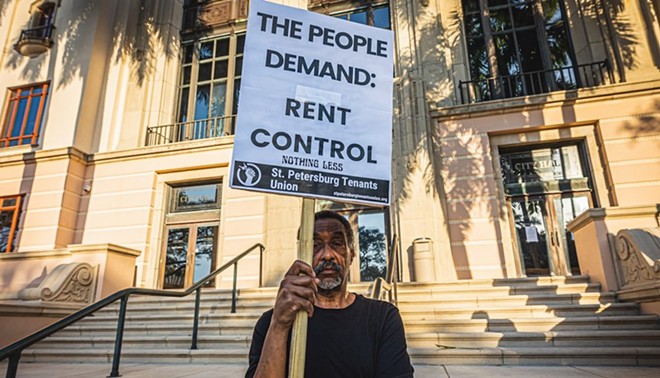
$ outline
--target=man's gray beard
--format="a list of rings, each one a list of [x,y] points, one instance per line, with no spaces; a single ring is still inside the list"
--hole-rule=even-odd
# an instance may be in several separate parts
[[[324,291],[331,291],[337,288],[342,284],[343,280],[341,276],[337,276],[336,278],[326,278],[322,280],[319,284],[319,290]]]
[[[329,292],[339,288],[343,281],[342,272],[343,274],[343,268],[337,263],[333,261],[322,261],[313,269],[317,275],[321,273],[324,269],[329,268],[336,270],[338,274],[336,278],[326,278],[322,279],[318,286],[320,291]]]

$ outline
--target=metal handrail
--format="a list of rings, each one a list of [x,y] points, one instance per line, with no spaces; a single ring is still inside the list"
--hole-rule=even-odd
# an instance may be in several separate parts
[[[395,234],[390,245],[390,255],[389,257],[386,278],[379,277],[378,276],[374,282],[370,297],[373,299],[382,299],[386,293],[388,301],[398,306],[397,282],[399,281],[399,257],[400,257],[398,236]]]
[[[50,41],[52,36],[52,31],[55,27],[50,21],[48,24],[36,27],[24,29],[22,30],[17,43],[19,43],[25,40],[35,39],[37,40]]]
[[[232,303],[231,312],[235,314],[236,304],[237,265],[240,260],[259,247],[260,253],[260,264],[259,285],[261,286],[263,252],[265,248],[262,244],[257,243],[212,272],[184,291],[175,291],[139,288],[127,288],[114,293],[70,315],[65,318],[38,331],[0,350],[0,361],[9,358],[6,376],[8,378],[15,378],[22,351],[35,343],[117,301],[121,299],[113,359],[112,368],[109,377],[119,377],[119,367],[127,303],[130,295],[140,295],[174,297],[185,297],[194,291],[196,292],[193,329],[191,350],[197,349],[197,337],[199,308],[201,289],[205,283],[233,265],[234,267],[232,294]]]
[[[611,65],[607,59],[602,61],[572,66],[568,66],[546,70],[533,71],[512,75],[503,75],[467,81],[459,80],[458,89],[462,105],[466,104],[492,100],[547,93],[551,91],[600,86],[608,83],[613,85],[614,81]]]

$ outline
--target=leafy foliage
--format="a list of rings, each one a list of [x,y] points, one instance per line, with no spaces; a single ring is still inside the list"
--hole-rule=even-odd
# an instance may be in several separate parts
[[[372,281],[379,277],[384,277],[386,272],[386,247],[384,234],[378,228],[367,228],[360,225],[359,230],[360,267],[361,277],[361,281]]]

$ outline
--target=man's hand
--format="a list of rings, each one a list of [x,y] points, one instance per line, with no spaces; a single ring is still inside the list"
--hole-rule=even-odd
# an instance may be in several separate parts
[[[283,329],[289,330],[294,322],[297,314],[301,309],[307,312],[310,317],[313,315],[318,283],[319,281],[310,265],[300,260],[296,260],[287,272],[284,278],[281,282],[275,303],[271,326],[277,325]]]
[[[298,312],[302,309],[312,316],[314,309],[313,305],[316,298],[317,286],[320,280],[316,278],[313,269],[305,262],[298,260],[291,265],[281,282],[275,303],[272,318],[264,342],[256,371],[254,377],[285,378],[287,347],[287,338]]]

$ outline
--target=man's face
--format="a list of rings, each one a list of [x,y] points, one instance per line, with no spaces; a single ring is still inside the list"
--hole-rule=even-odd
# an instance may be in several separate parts
[[[348,268],[353,260],[353,252],[348,245],[346,232],[341,222],[335,219],[329,218],[315,220],[314,233],[314,245],[313,266],[318,279],[320,278],[319,291],[331,291],[340,289],[345,280],[348,273]]]

